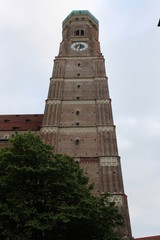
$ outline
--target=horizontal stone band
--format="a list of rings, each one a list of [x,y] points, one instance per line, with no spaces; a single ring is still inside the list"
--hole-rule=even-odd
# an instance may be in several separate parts
[[[98,129],[98,132],[105,131],[113,131],[114,129],[114,127],[112,126],[101,127],[103,126],[97,128],[95,127],[89,127],[83,128],[85,127],[71,128],[66,128],[50,127],[43,127],[41,128],[41,132],[58,132],[58,129],[60,133],[77,133],[92,132],[92,133],[97,131]]]
[[[101,157],[100,160],[101,167],[102,165],[103,167],[106,166],[118,166],[118,162],[117,157]]]
[[[109,99],[102,99],[98,100],[94,101],[96,100],[88,100],[74,101],[75,100],[71,101],[69,99],[69,101],[53,100],[47,100],[47,105],[61,104],[60,103],[62,102],[63,105],[75,105],[80,104],[78,105],[92,104],[96,104],[94,103],[101,104],[107,104],[109,103]]]

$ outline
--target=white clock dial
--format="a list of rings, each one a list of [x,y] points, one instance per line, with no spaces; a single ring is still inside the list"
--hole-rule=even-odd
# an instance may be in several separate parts
[[[77,43],[73,43],[71,46],[71,49],[77,51],[83,51],[87,49],[88,47],[88,45],[86,43],[82,42],[75,42]]]

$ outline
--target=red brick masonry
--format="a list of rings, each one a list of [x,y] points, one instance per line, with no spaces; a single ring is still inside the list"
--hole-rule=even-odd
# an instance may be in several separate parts
[[[0,130],[3,131],[15,131],[13,130],[25,131],[30,130],[35,131],[40,130],[42,124],[43,114],[22,114],[18,115],[0,115]]]
[[[160,240],[160,235],[156,236],[145,237],[139,238],[135,238],[135,240]]]

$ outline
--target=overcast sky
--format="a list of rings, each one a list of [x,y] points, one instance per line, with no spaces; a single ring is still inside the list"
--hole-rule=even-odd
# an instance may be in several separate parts
[[[59,44],[62,39],[61,34],[62,22],[67,15],[73,10],[88,10],[99,20],[101,51],[105,58],[106,70],[109,81],[110,96],[112,100],[112,105],[114,120],[116,126],[119,151],[121,159],[125,191],[128,196],[129,209],[133,236],[138,237],[153,235],[160,235],[160,92],[160,28],[156,27],[160,16],[160,0],[56,0],[0,0],[0,110],[0,114],[43,113],[53,66],[53,61],[59,50]]]

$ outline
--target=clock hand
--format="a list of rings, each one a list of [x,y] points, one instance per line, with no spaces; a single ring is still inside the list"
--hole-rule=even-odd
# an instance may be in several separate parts
[[[80,48],[80,43],[77,48],[78,51]]]

